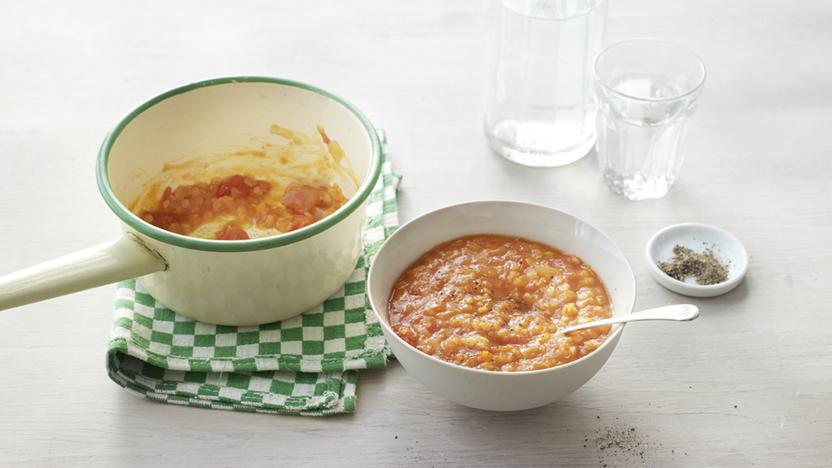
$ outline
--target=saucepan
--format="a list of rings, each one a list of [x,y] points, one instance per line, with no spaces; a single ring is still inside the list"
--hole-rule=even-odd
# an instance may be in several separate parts
[[[117,240],[0,277],[0,310],[10,308],[138,276],[143,287],[160,302],[182,315],[207,323],[231,325],[254,325],[285,319],[314,307],[341,287],[354,268],[363,248],[361,237],[367,199],[379,177],[382,157],[378,133],[368,119],[352,105],[327,91],[296,81],[265,77],[229,77],[203,81],[176,88],[147,101],[124,117],[104,140],[98,155],[96,168],[98,186],[103,199],[121,223],[123,234]],[[340,209],[310,226],[276,236],[247,240],[209,240],[179,235],[151,225],[128,210],[126,205],[138,195],[144,183],[167,163],[213,147],[251,144],[252,136],[265,131],[274,123],[293,129],[313,129],[320,124],[343,148],[359,181],[358,189]]]

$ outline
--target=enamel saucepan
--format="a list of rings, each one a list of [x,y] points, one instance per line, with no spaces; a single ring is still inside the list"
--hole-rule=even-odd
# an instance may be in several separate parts
[[[317,305],[343,285],[361,254],[361,238],[366,201],[381,172],[381,150],[377,130],[358,109],[328,92],[299,82],[265,77],[233,77],[203,81],[176,88],[146,102],[127,115],[105,139],[99,152],[96,168],[99,189],[107,205],[122,223],[123,235],[114,241],[0,277],[0,310],[6,309],[138,276],[143,286],[159,301],[179,313],[202,322],[231,325],[253,325],[289,318]],[[322,220],[301,229],[273,237],[238,241],[206,240],[179,235],[150,225],[125,208],[139,193],[144,183],[167,163],[212,148],[251,144],[252,135],[266,132],[274,122],[291,129],[312,130],[319,124],[342,146],[361,185],[341,208]]]

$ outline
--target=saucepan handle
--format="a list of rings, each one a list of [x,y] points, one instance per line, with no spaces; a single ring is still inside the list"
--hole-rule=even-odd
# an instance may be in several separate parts
[[[135,277],[167,269],[167,264],[163,257],[143,244],[135,235],[127,233],[118,240],[89,248],[0,277],[0,310],[3,310]]]

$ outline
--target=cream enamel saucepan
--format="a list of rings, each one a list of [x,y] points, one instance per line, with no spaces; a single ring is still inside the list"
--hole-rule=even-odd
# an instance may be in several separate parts
[[[362,113],[343,100],[323,90],[305,84],[281,79],[258,77],[234,77],[208,80],[180,87],[152,99],[128,114],[105,139],[97,160],[97,184],[106,203],[122,222],[123,234],[120,239],[0,277],[0,310],[6,309],[137,276],[152,296],[178,313],[203,322],[230,325],[255,325],[292,317],[320,303],[340,287],[352,271],[362,251],[361,237],[367,199],[379,176],[381,165],[381,149],[377,131]],[[292,129],[313,129],[320,124],[344,149],[360,184],[343,207],[322,220],[298,230],[271,237],[237,241],[206,240],[175,234],[148,224],[125,208],[139,193],[144,183],[168,162],[210,148],[250,144],[253,136],[276,123]]]

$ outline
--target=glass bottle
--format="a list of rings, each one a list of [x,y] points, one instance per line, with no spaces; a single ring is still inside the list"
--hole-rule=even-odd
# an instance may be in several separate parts
[[[490,53],[491,64],[486,96],[485,131],[492,149],[505,158],[526,166],[553,167],[568,164],[585,156],[592,148],[595,141],[595,113],[592,83],[592,65],[594,57],[602,47],[608,0],[493,0]]]

